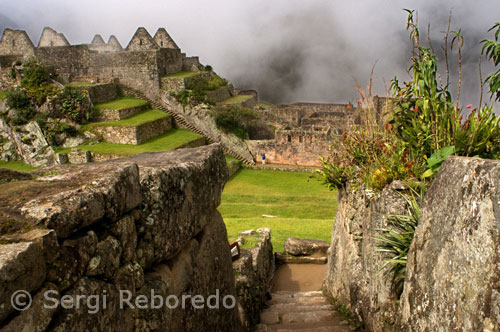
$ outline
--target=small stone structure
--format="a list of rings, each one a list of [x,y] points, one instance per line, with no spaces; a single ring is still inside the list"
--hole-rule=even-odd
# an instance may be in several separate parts
[[[367,192],[344,190],[340,192],[339,208],[334,223],[327,271],[322,290],[339,305],[343,305],[358,317],[368,331],[380,332],[384,331],[484,331],[495,332],[500,330],[500,288],[498,282],[500,262],[500,219],[498,215],[498,193],[500,174],[500,162],[475,158],[451,157],[445,161],[426,194],[415,235],[408,257],[404,290],[399,303],[391,291],[391,280],[380,271],[389,256],[376,250],[380,229],[394,227],[387,223],[387,214],[405,214],[407,201],[397,192],[410,188],[399,184],[392,184],[375,196]]]
[[[217,209],[227,175],[224,153],[219,145],[154,154],[144,154],[132,158],[69,167],[64,166],[42,171],[36,179],[0,184],[0,215],[2,231],[0,250],[0,323],[3,331],[67,331],[71,330],[126,331],[243,331],[239,316],[237,298],[234,309],[225,309],[222,305],[223,297],[237,295],[230,251],[224,224]],[[100,296],[101,309],[93,313],[90,303],[84,300],[79,307],[64,307],[60,304],[45,308],[63,295],[77,297]],[[16,312],[11,304],[11,295],[22,288],[33,296],[33,305],[25,311]],[[186,300],[185,310],[174,302],[155,308],[150,305],[154,294],[164,299],[168,296],[192,296]],[[221,309],[212,309],[205,305],[197,310],[193,307],[195,295],[200,295],[207,301],[208,297],[218,294]],[[148,304],[144,307],[120,307],[120,290],[130,291],[133,306],[140,297]],[[44,297],[50,291],[50,301]]]
[[[45,27],[42,32],[42,34],[39,42],[38,47],[53,47],[70,46],[70,44],[64,35],[64,34],[60,33],[49,27]]]
[[[243,240],[249,236],[257,237],[257,243],[255,247],[249,250],[241,249],[241,253],[239,258],[233,262],[233,269],[235,274],[237,294],[242,308],[240,312],[244,313],[245,320],[245,325],[252,330],[259,321],[260,313],[264,306],[266,299],[266,295],[270,290],[271,281],[273,277],[275,268],[271,238],[271,230],[268,228],[261,228],[256,231],[248,231],[241,234]]]
[[[97,132],[107,142],[118,144],[127,144],[138,145],[143,143],[150,139],[160,135],[171,129],[172,129],[172,117],[166,117],[160,119],[135,126],[99,126],[93,127],[93,130]]]
[[[276,259],[277,263],[286,264],[325,264],[327,261],[327,254],[330,244],[324,241],[307,239],[287,238],[284,245],[284,253],[276,252]]]

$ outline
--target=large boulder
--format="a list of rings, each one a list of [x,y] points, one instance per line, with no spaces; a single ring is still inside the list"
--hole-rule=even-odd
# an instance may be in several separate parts
[[[287,238],[285,241],[284,248],[285,252],[291,255],[296,256],[320,256],[318,257],[326,256],[330,245],[328,242],[317,240],[305,239],[291,238]]]
[[[366,190],[353,190],[349,188],[339,191],[339,202],[332,233],[331,244],[328,256],[327,270],[323,286],[323,292],[336,303],[343,306],[352,312],[359,321],[363,322],[368,331],[394,331],[397,315],[397,301],[393,293],[390,278],[381,272],[388,255],[377,250],[377,237],[381,236],[380,228],[391,228],[387,214],[404,214],[406,210],[406,202],[402,195],[392,186],[387,186],[383,191],[377,194]]]
[[[408,257],[405,287],[401,300],[401,329],[405,331],[433,331],[437,332],[454,331],[473,331],[496,332],[500,330],[500,162],[473,158],[450,157],[444,164],[427,192],[422,214]]]

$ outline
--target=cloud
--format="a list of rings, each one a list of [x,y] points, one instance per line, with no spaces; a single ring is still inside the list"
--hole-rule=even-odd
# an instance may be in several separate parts
[[[3,0],[0,4],[0,12],[12,21],[10,23],[0,16],[0,26],[12,24],[27,30],[36,45],[43,27],[50,26],[65,34],[71,44],[88,43],[97,32],[105,37],[115,33],[125,47],[138,26],[144,26],[153,34],[158,27],[164,26],[184,51],[191,55],[199,55],[203,63],[212,65],[217,72],[227,77],[239,87],[257,89],[264,100],[280,103],[299,101],[324,102],[347,102],[357,98],[354,79],[366,86],[373,65],[377,63],[375,71],[375,91],[383,96],[391,78],[397,75],[401,81],[407,80],[411,47],[405,27],[406,16],[402,8],[417,9],[422,34],[425,41],[427,24],[431,23],[431,39],[436,50],[440,50],[450,8],[454,10],[452,30],[461,29],[465,37],[464,58],[464,88],[462,95],[464,104],[477,104],[478,90],[477,60],[480,54],[480,40],[488,37],[487,30],[498,18],[500,7],[498,0],[480,0],[474,1],[458,0],[421,0],[417,2],[406,0],[360,0],[353,2],[333,0],[257,0],[247,1],[221,0],[215,1],[197,0],[144,0],[140,2],[121,0],[93,0],[73,2],[61,0]],[[483,70],[485,75],[493,69],[484,62]],[[456,72],[456,61],[451,61],[450,69]],[[453,75],[451,84],[456,84],[457,78]]]

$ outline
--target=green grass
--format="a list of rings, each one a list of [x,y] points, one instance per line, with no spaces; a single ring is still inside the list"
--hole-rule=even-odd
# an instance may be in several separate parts
[[[261,102],[257,103],[257,106],[265,108],[269,108],[273,106],[272,104],[265,102]]]
[[[308,173],[271,171],[267,170],[256,170],[242,169],[226,185],[222,197],[222,202],[219,208],[227,227],[229,240],[234,242],[238,237],[239,232],[269,226],[272,230],[272,243],[275,251],[283,251],[283,245],[286,238],[291,237],[307,238],[330,241],[331,231],[337,206],[336,193],[330,191],[315,177]],[[276,216],[278,218],[262,218],[263,214]]]
[[[0,161],[0,168],[2,168],[23,172],[30,172],[37,169],[27,164],[22,161],[7,161],[9,162],[4,161]]]
[[[76,87],[74,88],[81,87],[89,87],[97,85],[89,82],[74,82],[66,84],[65,85],[65,86],[70,87]]]
[[[132,97],[123,97],[107,103],[99,104],[95,106],[98,110],[111,109],[117,110],[129,108],[143,106],[148,104],[149,103],[145,100]]]
[[[164,134],[156,137],[140,145],[116,144],[105,142],[93,145],[84,145],[78,146],[78,149],[89,151],[100,154],[108,154],[128,156],[134,155],[147,152],[159,152],[177,149],[185,144],[198,139],[202,137],[202,136],[190,131],[183,129],[172,129]],[[72,149],[57,149],[56,152],[61,153],[68,153]]]
[[[226,155],[225,157],[227,165],[228,164],[232,161],[237,162],[235,163],[241,162],[238,159],[229,155]]]
[[[0,91],[0,100],[5,100],[7,97],[7,91]]]
[[[183,72],[180,72],[164,76],[163,78],[186,78],[194,76],[201,74],[197,72],[185,71],[181,71]]]
[[[153,109],[151,110],[147,110],[134,115],[128,118],[122,120],[116,121],[110,121],[91,123],[85,126],[84,125],[84,130],[92,127],[115,126],[125,127],[128,126],[138,126],[142,124],[155,121],[159,119],[170,117],[170,115],[161,110]]]
[[[239,104],[244,102],[248,100],[254,96],[248,95],[239,95],[230,98],[224,101],[223,100],[223,104],[231,105],[235,104]]]

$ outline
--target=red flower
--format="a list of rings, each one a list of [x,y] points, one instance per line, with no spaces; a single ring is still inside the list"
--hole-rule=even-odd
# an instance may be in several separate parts
[[[418,108],[416,105],[414,108],[414,113],[417,113],[418,112]]]
[[[361,106],[362,102],[360,101],[357,102],[358,106]]]
[[[347,109],[351,110],[353,108],[352,105],[349,104],[347,107]]]
[[[472,108],[473,105],[471,104],[470,104],[465,107],[469,109]]]

